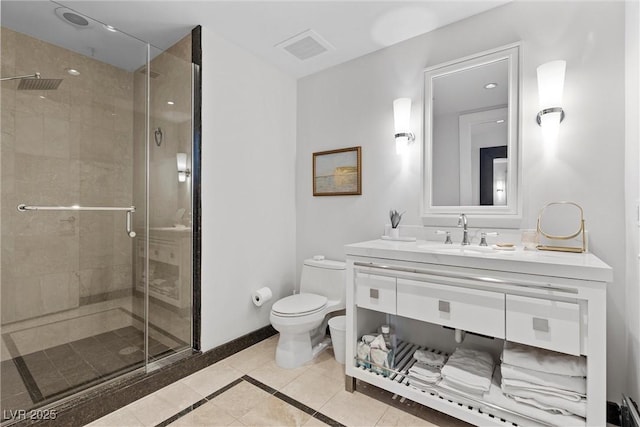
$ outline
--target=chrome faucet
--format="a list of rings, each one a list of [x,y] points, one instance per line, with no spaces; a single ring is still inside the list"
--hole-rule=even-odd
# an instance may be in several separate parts
[[[461,244],[462,245],[470,245],[470,243],[468,235],[467,223],[467,219],[466,215],[463,213],[459,215],[457,227],[463,226],[463,238]]]

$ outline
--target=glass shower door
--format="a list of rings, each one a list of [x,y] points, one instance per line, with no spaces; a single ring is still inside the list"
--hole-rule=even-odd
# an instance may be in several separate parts
[[[1,328],[0,395],[3,421],[22,410],[46,406],[80,391],[147,366],[147,315],[145,311],[146,287],[138,287],[136,278],[146,278],[145,264],[137,264],[140,237],[148,227],[146,190],[149,45],[57,3],[2,1],[2,9],[1,164],[0,175],[1,241],[0,275],[1,295]]]
[[[149,368],[159,367],[158,360],[190,354],[192,330],[192,199],[191,172],[193,115],[191,50],[193,45],[190,34],[165,51],[152,48],[150,66],[151,72],[149,106],[148,186],[147,190],[149,211],[148,248],[148,297],[146,302],[149,337],[148,346]]]

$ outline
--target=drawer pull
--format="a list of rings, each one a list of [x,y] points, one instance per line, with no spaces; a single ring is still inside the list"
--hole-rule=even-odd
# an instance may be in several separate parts
[[[450,302],[446,301],[439,300],[438,303],[438,307],[440,312],[450,313]]]
[[[533,321],[533,329],[536,331],[545,332],[549,332],[549,326],[548,319],[536,318],[534,316]]]
[[[379,298],[379,290],[377,289],[370,289],[370,290],[369,294],[370,298],[377,299]]]

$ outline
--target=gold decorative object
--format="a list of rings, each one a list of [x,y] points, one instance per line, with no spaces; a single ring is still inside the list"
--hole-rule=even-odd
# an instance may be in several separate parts
[[[537,220],[537,232],[539,236],[543,236],[548,239],[553,240],[569,240],[574,239],[579,236],[581,236],[582,247],[581,247],[546,245],[538,245],[537,249],[541,250],[566,252],[581,253],[586,252],[586,245],[585,226],[584,213],[582,207],[575,202],[567,201],[561,201],[557,202],[553,202],[546,204],[540,211]],[[580,222],[578,230],[576,232],[569,235],[561,235],[549,234],[542,230],[541,223],[541,219],[545,210],[550,207],[556,205],[568,205],[566,204],[576,206],[580,213]]]

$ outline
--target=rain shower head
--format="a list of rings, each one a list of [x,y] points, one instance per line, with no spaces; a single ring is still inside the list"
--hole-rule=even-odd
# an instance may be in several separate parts
[[[20,80],[17,90],[56,90],[63,80],[64,79],[42,79],[39,73],[35,73],[31,75],[19,76],[0,78],[0,81],[16,80]]]
[[[50,79],[34,78],[29,79],[21,79],[17,89],[20,90],[57,90],[63,79]]]

